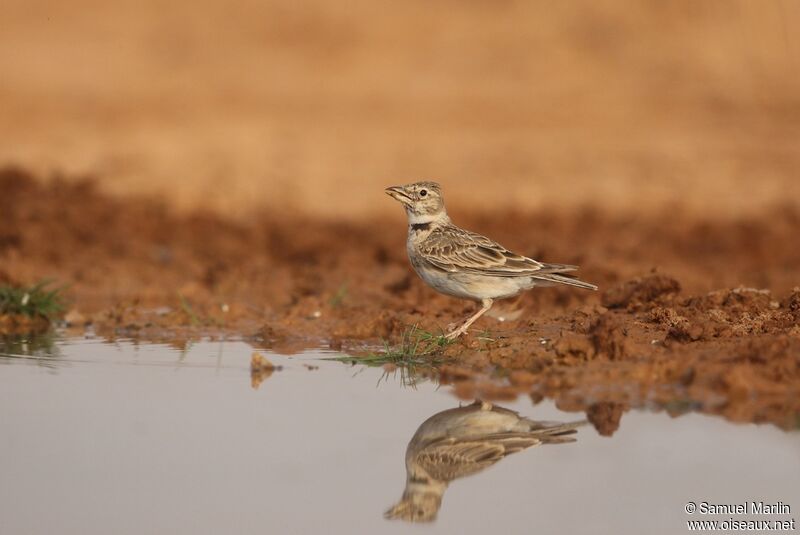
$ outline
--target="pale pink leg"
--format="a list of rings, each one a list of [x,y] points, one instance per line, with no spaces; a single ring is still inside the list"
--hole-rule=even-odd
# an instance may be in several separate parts
[[[469,318],[459,327],[446,335],[446,339],[452,340],[463,334],[465,334],[470,326],[479,318],[490,309],[493,303],[493,299],[482,299],[482,307],[479,311]]]

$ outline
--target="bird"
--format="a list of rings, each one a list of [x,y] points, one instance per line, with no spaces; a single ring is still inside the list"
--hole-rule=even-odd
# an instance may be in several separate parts
[[[467,332],[470,326],[492,307],[494,300],[512,297],[537,286],[563,284],[596,291],[598,286],[580,280],[570,272],[575,271],[578,266],[563,264],[543,263],[511,251],[487,237],[461,228],[452,223],[446,211],[441,187],[437,182],[424,181],[386,188],[385,192],[404,206],[408,220],[407,253],[413,269],[432,288],[446,295],[479,302],[482,308],[444,336],[450,341]]]
[[[521,416],[516,412],[477,399],[473,404],[442,411],[433,415],[421,424],[407,446],[405,459],[406,469],[406,484],[401,500],[383,514],[388,519],[399,519],[411,522],[431,522],[435,520],[441,505],[444,492],[453,480],[477,473],[493,465],[509,455],[540,444],[556,444],[572,442],[579,426],[586,424],[586,420],[569,423],[539,422]]]

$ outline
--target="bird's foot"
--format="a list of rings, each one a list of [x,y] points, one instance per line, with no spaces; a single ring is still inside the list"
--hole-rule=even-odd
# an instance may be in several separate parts
[[[445,335],[446,339],[451,341],[466,333],[468,329],[467,327],[462,325],[463,326],[459,327]],[[450,329],[450,326],[447,327]]]

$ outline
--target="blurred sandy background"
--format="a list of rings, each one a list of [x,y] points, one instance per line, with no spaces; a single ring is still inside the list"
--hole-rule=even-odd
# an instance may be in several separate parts
[[[800,203],[800,2],[795,0],[543,1],[385,1],[213,2],[4,0],[0,20],[0,164],[16,163],[36,172],[94,173],[110,192],[163,195],[180,208],[210,207],[241,217],[256,207],[281,205],[330,216],[353,216],[397,208],[381,193],[384,186],[427,178],[441,181],[452,204],[488,209],[509,205],[527,209],[592,203],[623,211],[649,210],[681,204],[688,210],[728,216],[751,213],[780,202]]]

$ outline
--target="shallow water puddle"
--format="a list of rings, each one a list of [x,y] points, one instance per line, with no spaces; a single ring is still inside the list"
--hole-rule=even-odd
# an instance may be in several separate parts
[[[238,342],[203,342],[179,351],[164,345],[69,340],[36,347],[18,345],[0,350],[21,356],[0,358],[0,533],[106,534],[111,533],[373,533],[419,531],[449,533],[507,532],[512,533],[679,533],[687,531],[687,520],[786,520],[800,516],[800,433],[785,433],[772,426],[734,425],[717,418],[691,414],[674,419],[662,413],[626,413],[619,431],[611,438],[601,437],[589,426],[579,428],[576,443],[543,445],[518,452],[469,477],[455,479],[446,490],[437,486],[441,498],[425,502],[425,515],[437,517],[427,528],[384,518],[384,512],[401,500],[406,483],[405,455],[408,442],[426,418],[460,404],[447,390],[427,381],[405,386],[399,374],[323,360],[325,353],[307,353],[290,357],[267,355],[274,364],[284,367],[252,389],[250,371],[251,346]],[[791,506],[791,514],[767,516],[686,514],[689,503],[736,504],[753,501],[782,502]],[[563,413],[547,402],[534,406],[526,399],[498,404],[536,420],[571,421],[584,419],[581,413]]]

